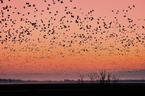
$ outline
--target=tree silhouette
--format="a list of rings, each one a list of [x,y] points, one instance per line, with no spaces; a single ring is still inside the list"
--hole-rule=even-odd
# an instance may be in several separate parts
[[[84,79],[85,75],[80,73],[79,74],[79,80],[82,84],[84,81]]]
[[[107,72],[106,70],[103,70],[99,71],[98,75],[99,73],[99,77],[100,83],[104,83],[102,84],[106,83],[117,82],[119,81],[119,78],[114,75],[110,72]]]
[[[115,83],[119,81],[119,77],[118,77],[114,75],[112,75],[112,82]]]
[[[100,70],[96,72],[92,72],[91,74],[91,72],[86,75],[84,74],[79,73],[78,77],[79,75],[79,80],[81,83],[84,82],[84,77],[87,76],[88,77],[90,82],[96,82],[96,84],[99,80],[99,83],[103,84],[108,83],[114,83],[119,81],[119,77],[115,76],[113,73],[109,72],[108,71],[103,69],[104,70]]]
[[[93,73],[88,73],[88,75],[87,75],[90,81],[96,81],[98,78],[99,77],[97,72]]]
[[[107,71],[106,70],[102,70],[98,72],[99,76],[100,83],[105,83],[105,81],[107,77]]]

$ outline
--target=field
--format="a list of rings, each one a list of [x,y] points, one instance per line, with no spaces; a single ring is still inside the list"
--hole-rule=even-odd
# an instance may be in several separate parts
[[[145,90],[145,84],[141,83],[132,83],[124,84],[126,83],[118,84],[120,83],[108,84],[89,84],[85,83],[79,84],[80,83],[76,84],[4,84],[0,85],[0,96],[7,96],[5,95],[14,96],[33,96],[55,96],[53,95],[61,96],[65,96],[63,95],[70,96],[77,96],[75,95],[84,96],[89,95],[89,96],[112,95],[117,95],[115,96],[122,95],[126,95],[130,96],[132,94],[138,94],[136,95],[141,96],[141,94],[145,94],[144,92]]]

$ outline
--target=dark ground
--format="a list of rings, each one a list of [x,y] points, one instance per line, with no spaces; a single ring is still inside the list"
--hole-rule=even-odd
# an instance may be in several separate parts
[[[129,96],[134,95],[141,96],[145,96],[145,84],[141,83],[137,84],[133,83],[134,84],[129,83],[131,84],[18,84],[4,85],[0,85],[0,96],[7,96],[5,95],[14,96],[55,96],[65,96],[63,95],[70,96],[100,96],[105,95],[122,96],[126,95]]]

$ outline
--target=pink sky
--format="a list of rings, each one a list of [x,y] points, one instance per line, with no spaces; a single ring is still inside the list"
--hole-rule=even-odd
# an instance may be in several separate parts
[[[61,58],[54,53],[57,52],[61,51],[65,52],[65,55],[69,54],[69,51],[64,50],[63,48],[59,47],[57,49],[53,50],[55,52],[52,54],[52,57],[43,50],[44,47],[43,47],[48,43],[44,40],[42,44],[37,43],[39,48],[43,51],[34,53],[28,52],[14,52],[10,53],[4,50],[3,49],[0,53],[0,73],[8,73],[6,74],[13,73],[48,73],[71,72],[78,72],[78,70],[82,72],[85,71],[90,71],[98,69],[122,70],[133,69],[133,70],[140,69],[145,69],[145,55],[143,54],[145,51],[145,47],[141,46],[137,46],[140,52],[139,54],[135,54],[134,50],[133,52],[126,56],[103,56],[101,57],[93,55],[93,50],[89,53],[82,56],[76,56],[78,55]],[[127,10],[129,5],[130,6],[135,5],[135,9],[131,10],[127,15],[132,18],[136,20],[134,21],[139,25],[145,25],[145,22],[140,21],[138,22],[139,19],[145,19],[145,15],[144,11],[145,7],[145,0],[74,0],[74,2],[72,3],[66,3],[66,5],[70,7],[77,6],[77,7],[82,9],[81,11],[85,14],[94,8],[95,12],[93,14],[94,18],[103,17],[107,16],[106,17],[108,21],[112,20],[114,16],[117,16],[120,21],[123,25],[127,23],[121,19],[123,18],[121,17],[123,13],[118,14],[120,15],[116,15],[111,11],[114,10]],[[10,10],[13,11],[20,11],[21,13],[32,12],[35,10],[27,9],[23,9],[22,5],[26,3],[23,1],[27,1],[32,2],[36,4],[38,9],[41,10],[43,9],[48,5],[44,3],[40,3],[45,0],[14,0],[10,3],[6,0],[4,4],[0,4],[0,8],[4,5],[10,4],[18,8],[17,10]],[[56,9],[61,10],[65,6],[56,6],[52,8],[52,11],[55,11]],[[33,14],[38,15],[37,19],[48,17],[48,14],[44,14],[42,17],[39,13]],[[72,29],[74,29],[69,34],[75,30],[79,33],[83,32],[78,30],[76,26],[77,25],[72,25]],[[35,38],[41,36],[35,32],[37,32],[37,30],[36,29],[34,32],[35,34],[30,39]],[[14,48],[21,48],[26,45],[28,44],[26,42],[23,46],[19,46],[15,43]],[[19,16],[11,14],[14,19],[19,19]],[[35,20],[32,16],[32,15],[26,17],[33,21]],[[111,40],[106,43],[109,44],[114,44],[115,46],[115,43],[111,43],[114,41],[112,40]],[[16,29],[18,27],[24,23],[20,23],[16,25],[15,26]],[[73,47],[76,49],[82,48],[81,47],[77,45]],[[137,33],[141,33],[145,32],[141,30]],[[64,14],[62,10],[60,16]],[[85,47],[91,47],[90,45],[86,45]],[[136,48],[132,47],[131,49],[132,51]],[[134,36],[134,33],[129,36]],[[121,46],[117,45],[116,46],[120,48],[120,47]],[[52,0],[48,0],[49,3]],[[0,15],[0,21],[2,17]],[[61,39],[64,39],[63,35]],[[4,47],[2,46],[0,45],[0,48]],[[49,48],[49,45],[45,47]],[[40,57],[44,57],[43,59]],[[35,45],[32,46],[35,47]],[[63,0],[66,1],[68,0]],[[30,25],[25,25],[28,26]],[[50,58],[45,58],[48,57]]]

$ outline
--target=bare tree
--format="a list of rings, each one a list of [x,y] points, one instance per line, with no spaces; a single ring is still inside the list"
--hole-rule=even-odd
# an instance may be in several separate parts
[[[79,81],[81,82],[85,81],[84,80],[85,75],[83,74],[79,74]]]
[[[112,75],[112,80],[114,83],[119,81],[119,77],[118,77],[114,75]]]
[[[98,81],[102,84],[106,83],[117,82],[119,81],[119,78],[111,73],[112,72],[109,72],[105,70],[100,70],[100,71],[92,73],[88,73],[86,76],[88,77],[91,82],[96,81],[97,82]],[[80,73],[77,75],[79,76],[79,80],[81,83],[85,81],[84,80],[85,75]]]
[[[98,78],[99,77],[97,72],[95,73],[90,73],[87,75],[90,81],[96,81]]]
[[[105,82],[110,83],[112,79],[112,74],[109,72],[107,72],[107,81]]]
[[[117,81],[120,79],[118,78],[110,72],[107,72],[106,70],[103,70],[99,71],[98,75],[99,73],[99,77],[100,83],[112,83],[110,82],[114,81],[112,82]]]
[[[105,83],[105,81],[107,77],[107,71],[106,70],[103,70],[99,71],[98,75],[99,73],[99,77],[100,83]]]

